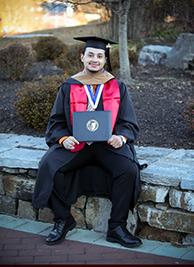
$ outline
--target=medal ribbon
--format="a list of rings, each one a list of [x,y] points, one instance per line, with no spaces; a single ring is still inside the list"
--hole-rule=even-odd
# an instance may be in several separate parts
[[[91,106],[94,110],[96,109],[100,100],[100,99],[104,85],[105,84],[98,84],[96,90],[96,94],[93,93],[90,85],[84,85],[85,90],[88,98],[88,100]]]

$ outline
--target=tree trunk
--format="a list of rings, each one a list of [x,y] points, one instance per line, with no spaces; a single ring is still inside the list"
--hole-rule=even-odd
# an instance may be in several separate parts
[[[113,11],[109,22],[109,27],[111,39],[112,39],[118,42],[118,15],[115,13]]]
[[[131,74],[129,58],[128,53],[128,42],[127,33],[128,17],[128,13],[131,1],[127,0],[124,0],[124,1],[120,1],[120,10],[122,10],[119,13],[119,50],[120,70],[120,79],[126,83],[126,84],[130,84],[132,80],[131,78]],[[122,2],[124,3],[121,4],[121,2]]]
[[[129,11],[128,18],[128,38],[131,39],[137,39],[145,36],[147,31],[148,30],[149,30],[152,23],[152,22],[149,18],[149,11],[150,9],[148,7],[149,2],[145,0],[135,0],[137,1],[132,1],[131,4]]]

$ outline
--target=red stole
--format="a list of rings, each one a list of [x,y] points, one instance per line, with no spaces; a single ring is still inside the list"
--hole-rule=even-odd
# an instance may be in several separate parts
[[[120,102],[120,91],[118,83],[115,79],[112,79],[105,83],[104,86],[102,93],[103,103],[103,107],[105,111],[111,111],[112,113],[112,129],[114,129],[115,124],[119,108]],[[88,102],[86,93],[83,84],[71,84],[70,91],[70,120],[72,124],[72,116],[73,112],[77,111],[86,111]],[[85,146],[85,142],[80,142],[80,144],[75,146],[75,149],[71,150],[71,152],[76,152],[80,150]]]

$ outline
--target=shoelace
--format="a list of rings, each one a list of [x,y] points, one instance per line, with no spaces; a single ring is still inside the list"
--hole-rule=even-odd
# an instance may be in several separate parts
[[[62,231],[64,227],[64,222],[63,224],[60,222],[56,222],[53,228],[54,233],[55,232],[58,231],[56,232],[61,232]]]

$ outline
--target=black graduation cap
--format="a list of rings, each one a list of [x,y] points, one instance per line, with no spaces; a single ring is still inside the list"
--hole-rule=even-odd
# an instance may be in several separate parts
[[[107,58],[107,62],[108,70],[111,71],[112,69],[111,70],[110,58],[110,54],[109,49],[110,51],[111,44],[116,44],[115,42],[110,40],[94,36],[87,36],[83,37],[74,37],[75,40],[79,40],[80,41],[85,42],[85,47],[83,48],[91,47],[105,50],[105,54]]]

